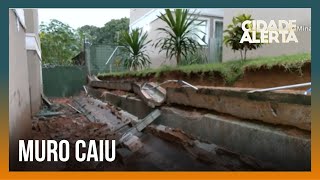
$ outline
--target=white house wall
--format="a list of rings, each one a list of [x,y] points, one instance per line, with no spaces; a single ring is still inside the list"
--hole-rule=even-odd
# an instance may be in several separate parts
[[[41,105],[41,95],[43,90],[42,73],[41,51],[39,33],[38,35],[39,29],[38,14],[37,10],[33,9],[25,9],[26,25],[27,26],[26,41],[27,59],[28,63],[29,81],[31,101],[31,105],[32,115],[36,114],[39,110]]]
[[[41,77],[41,54],[40,43],[38,35],[38,17],[37,10],[33,9],[10,9],[9,12],[9,124],[10,146],[10,168],[15,165],[17,158],[17,139],[27,139],[31,132],[32,123],[31,120],[31,115],[37,113],[40,107],[41,103],[42,82]]]
[[[156,68],[163,65],[175,65],[175,60],[166,59],[165,52],[158,53],[160,49],[153,46],[157,41],[158,38],[165,35],[155,29],[166,26],[166,24],[159,19],[158,16],[160,13],[164,13],[166,11],[163,9],[147,9],[141,8],[143,9],[131,9],[130,14],[130,29],[138,28],[142,28],[148,32],[148,39],[152,41],[147,48],[147,51],[150,57],[151,61],[150,68]],[[213,36],[213,32],[214,28],[212,26],[213,21],[218,19],[222,20],[223,13],[223,9],[197,9],[200,15],[199,18],[201,20],[207,20],[208,25],[207,30],[207,41],[209,36]],[[196,9],[190,9],[192,13]]]
[[[29,87],[29,77],[27,59],[27,53],[25,45],[25,36],[26,28],[22,27],[21,23],[16,15],[13,10],[9,10],[9,120],[10,142],[14,141],[20,138],[24,138],[27,132],[31,130],[31,109]]]

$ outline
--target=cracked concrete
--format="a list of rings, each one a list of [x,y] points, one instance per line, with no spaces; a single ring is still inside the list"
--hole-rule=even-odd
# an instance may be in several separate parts
[[[262,121],[267,123],[291,126],[310,131],[311,129],[311,101],[310,97],[302,95],[289,93],[266,93],[250,94],[246,92],[235,89],[203,88],[199,88],[199,92],[189,88],[167,88],[167,103],[172,104],[176,104],[193,107],[203,108],[221,113],[229,114],[242,119]]]
[[[213,143],[239,153],[252,156],[262,161],[270,162],[279,169],[288,170],[310,170],[311,166],[311,140],[310,133],[296,129],[285,129],[263,123],[259,123],[242,120],[232,117],[194,112],[187,111],[170,107],[161,107],[162,114],[159,119],[154,123],[161,124],[175,128],[179,128],[198,139],[212,143]]]

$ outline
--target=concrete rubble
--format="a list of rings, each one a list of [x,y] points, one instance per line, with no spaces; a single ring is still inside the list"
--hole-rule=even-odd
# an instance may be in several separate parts
[[[165,88],[165,100],[158,108],[161,112],[161,116],[152,124],[162,124],[174,128],[181,129],[189,135],[193,135],[199,140],[216,144],[234,152],[251,156],[269,165],[267,167],[282,170],[310,170],[311,166],[311,95],[303,95],[303,91],[295,90],[283,90],[268,92],[256,92],[250,93],[251,88],[224,87],[196,86],[197,88],[186,87],[182,86],[170,85]],[[96,98],[110,102],[123,109],[140,118],[148,115],[157,106],[151,103],[150,99],[146,100],[145,96],[141,95],[141,85],[145,82],[123,81],[106,81],[94,80],[99,82],[100,84],[91,85],[88,92]],[[170,142],[174,141],[177,137],[164,134],[161,138],[170,140]],[[106,94],[101,98],[101,94]]]
[[[223,165],[226,169],[231,168],[235,168],[240,169],[244,167],[253,170],[262,170],[271,169],[266,164],[264,165],[256,159],[252,157],[238,154],[220,147],[214,144],[210,144],[203,142],[201,142],[192,137],[181,130],[172,128],[162,125],[152,125],[147,128],[151,133],[166,140],[180,145],[185,149],[193,156],[197,159],[206,163]]]
[[[88,76],[89,86],[93,87],[94,88],[102,88],[110,90],[118,90],[122,91],[133,92],[137,95],[150,107],[154,108],[158,106],[160,106],[164,103],[166,95],[166,90],[157,84],[153,82],[142,83],[130,81],[103,81],[99,80],[96,76]]]
[[[97,141],[100,140],[115,139],[117,146],[116,150],[117,156],[116,161],[111,163],[105,162],[78,162],[72,158],[66,163],[49,162],[38,163],[32,162],[30,166],[26,166],[24,170],[88,170],[92,171],[97,170],[149,170],[186,170],[190,169],[195,170],[260,170],[264,168],[258,164],[256,160],[248,157],[243,157],[212,144],[201,142],[178,129],[173,129],[162,125],[156,126],[151,123],[161,115],[161,111],[156,109],[143,118],[139,118],[128,112],[107,102],[103,102],[94,98],[82,95],[72,98],[68,98],[52,99],[53,102],[50,108],[44,107],[40,114],[33,118],[33,139],[49,139],[60,140],[64,139],[69,141],[72,149],[76,140],[81,139],[87,141],[93,139]],[[46,111],[51,112],[60,112],[54,115],[46,116]],[[146,127],[149,130],[145,131]]]
[[[132,134],[132,133],[129,133],[125,134],[120,140],[119,139],[120,143],[124,143],[122,144],[131,151],[134,152],[138,151],[139,149],[143,147],[143,145],[138,137]]]

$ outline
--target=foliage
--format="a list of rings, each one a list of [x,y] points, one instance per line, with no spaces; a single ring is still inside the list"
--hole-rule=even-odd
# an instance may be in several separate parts
[[[147,45],[152,41],[147,39],[148,36],[146,32],[144,34],[141,29],[133,29],[131,32],[125,31],[122,32],[121,43],[127,50],[130,54],[128,58],[125,61],[125,67],[126,67],[131,70],[136,70],[139,68],[144,68],[150,64],[150,59],[146,51],[146,49]]]
[[[84,26],[83,26],[77,29],[78,32],[84,36],[85,36],[86,42],[89,42],[91,45],[96,40],[98,36],[98,32],[99,28],[95,26],[90,25],[86,25]]]
[[[240,43],[240,41],[244,32],[242,29],[242,23],[247,20],[253,20],[249,14],[243,14],[236,17],[234,17],[233,16],[232,23],[228,25],[227,29],[224,32],[227,34],[224,37],[224,42],[227,47],[229,47],[230,46],[232,50],[236,51],[240,51],[241,58],[242,60],[246,60],[246,55],[248,50],[252,50],[261,47],[262,44],[260,43],[252,43],[246,42]],[[261,37],[260,36],[259,32],[258,34],[257,32],[257,38]],[[250,37],[252,34],[253,33],[250,33]],[[249,28],[251,27],[246,27]]]
[[[119,19],[114,19],[108,22],[103,26],[105,27],[98,28],[97,32],[96,33],[96,38],[93,42],[93,44],[104,44],[115,45],[119,45],[120,36],[122,31],[128,31],[129,29],[129,19],[127,18],[123,18]]]
[[[100,44],[117,45],[119,44],[120,32],[129,30],[129,19],[127,18],[122,18],[120,19],[113,19],[105,24],[104,26],[100,28],[95,26],[86,25],[79,28],[78,27],[78,31],[84,35],[85,35],[87,41],[91,44],[97,45]]]
[[[40,26],[40,36],[41,42],[42,56],[44,64],[51,64],[68,65],[72,64],[72,58],[82,51],[83,46],[84,42],[84,38],[91,44],[101,44],[118,45],[118,40],[119,32],[129,29],[129,18],[122,18],[122,19],[112,20],[108,22],[101,28],[94,26],[86,25],[79,28],[75,30],[68,25],[54,19],[47,24],[42,23]]]
[[[71,59],[75,56],[81,51],[82,45],[82,39],[83,37],[68,25],[61,22],[57,20],[52,19],[49,24],[40,24],[40,35],[42,55],[42,59],[45,65],[46,63],[54,64],[67,65],[72,63]]]
[[[132,72],[101,74],[99,76],[100,78],[107,77],[122,77],[126,76],[137,77],[144,77],[152,75],[158,77],[162,74],[168,73],[173,71],[177,72],[181,72],[187,74],[194,73],[198,73],[203,75],[206,73],[217,73],[221,74],[227,84],[232,84],[240,77],[241,77],[245,70],[251,69],[253,70],[257,70],[261,68],[265,68],[270,69],[275,66],[284,67],[288,71],[296,71],[301,73],[301,69],[303,65],[311,60],[311,55],[308,53],[302,53],[304,54],[285,55],[273,57],[261,57],[244,61],[232,61],[223,63],[203,64],[196,64],[184,66],[175,67],[171,67],[165,66],[161,68],[155,69],[147,69],[142,71]]]
[[[200,31],[195,27],[200,24],[195,23],[197,17],[194,13],[190,13],[188,9],[175,9],[173,14],[170,9],[165,9],[165,14],[158,16],[162,21],[166,23],[166,28],[158,28],[157,30],[165,34],[165,35],[160,37],[156,42],[155,47],[160,47],[160,51],[166,51],[166,57],[172,59],[173,55],[176,59],[177,66],[179,65],[182,57],[187,57],[188,53],[193,54],[197,49],[200,45],[196,39],[197,38],[201,39],[196,32]]]
[[[208,63],[208,59],[206,51],[204,48],[199,48],[192,54],[187,54],[187,56],[182,58],[181,61],[179,65],[183,65],[182,66],[186,65],[199,64],[203,64]]]

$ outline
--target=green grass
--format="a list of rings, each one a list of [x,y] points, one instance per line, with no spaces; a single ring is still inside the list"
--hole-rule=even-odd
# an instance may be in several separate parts
[[[231,84],[235,82],[238,78],[242,76],[245,70],[257,70],[263,67],[264,68],[269,69],[275,66],[279,66],[283,67],[288,71],[297,71],[301,73],[301,68],[305,62],[311,62],[311,55],[308,53],[302,53],[304,54],[286,55],[279,56],[273,57],[261,57],[253,59],[249,59],[245,61],[231,61],[223,63],[205,64],[197,64],[185,66],[172,67],[170,66],[164,66],[157,69],[148,69],[140,71],[132,72],[110,73],[97,75],[100,77],[136,77],[145,77],[151,75],[157,78],[161,76],[164,73],[176,71],[185,73],[188,77],[191,73],[196,73],[203,74],[208,72],[219,73],[224,79],[227,84]]]

